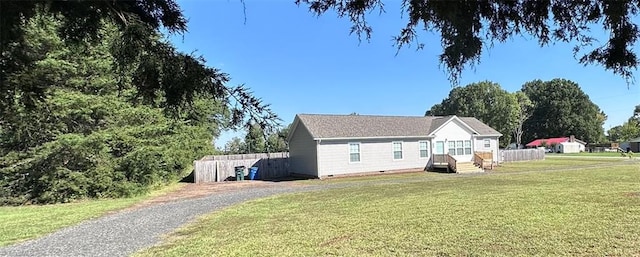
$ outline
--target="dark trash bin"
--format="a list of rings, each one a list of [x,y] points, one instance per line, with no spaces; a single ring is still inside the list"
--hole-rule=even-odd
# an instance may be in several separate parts
[[[250,180],[254,180],[259,176],[257,176],[258,171],[258,167],[250,167],[249,170],[249,178]]]
[[[235,170],[236,181],[239,181],[244,180],[244,176],[245,166],[237,166],[236,165]]]

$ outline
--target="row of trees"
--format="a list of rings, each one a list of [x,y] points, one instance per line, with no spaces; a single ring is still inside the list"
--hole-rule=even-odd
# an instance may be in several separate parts
[[[628,141],[632,139],[640,138],[640,105],[636,105],[634,109],[633,114],[627,121],[620,125],[611,128],[607,131],[608,139],[612,142],[623,142]]]
[[[227,154],[265,153],[270,152],[283,152],[288,151],[287,138],[290,129],[290,125],[284,128],[276,130],[274,133],[266,134],[264,132],[259,126],[252,126],[248,129],[247,133],[243,139],[236,137],[233,138],[225,144],[224,149],[220,149],[217,151]]]
[[[433,106],[427,111],[425,115],[454,115],[475,117],[502,133],[501,146],[504,147],[513,142],[519,145],[537,138],[543,138],[573,135],[588,142],[601,142],[605,140],[603,126],[606,116],[589,98],[580,88],[577,83],[563,79],[554,79],[550,81],[535,80],[525,83],[519,91],[511,93],[501,88],[499,84],[488,81],[473,83],[463,87],[455,87],[442,102]]]
[[[179,52],[155,29],[143,26],[121,29],[108,20],[100,21],[94,35],[97,40],[78,38],[74,40],[61,36],[60,31],[67,21],[50,12],[49,6],[43,4],[30,19],[24,19],[20,27],[21,36],[2,47],[2,74],[0,104],[0,204],[50,203],[70,201],[83,198],[118,197],[140,194],[156,186],[179,179],[188,172],[192,161],[215,151],[210,143],[222,129],[245,127],[249,124],[270,133],[270,122],[278,120],[262,102],[243,87],[227,87],[228,76],[214,68],[207,67],[202,58]],[[132,51],[131,45],[142,47],[145,51]],[[123,37],[127,33],[136,33],[136,37]]]

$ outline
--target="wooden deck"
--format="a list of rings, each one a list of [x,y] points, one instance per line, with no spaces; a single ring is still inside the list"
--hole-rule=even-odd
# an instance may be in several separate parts
[[[448,154],[432,154],[431,167],[433,169],[446,169],[453,172],[460,173],[475,172],[477,167],[477,171],[483,171],[486,169],[493,169],[493,154],[490,152],[474,152],[474,156],[473,161],[468,161],[464,162],[456,160],[454,157]]]

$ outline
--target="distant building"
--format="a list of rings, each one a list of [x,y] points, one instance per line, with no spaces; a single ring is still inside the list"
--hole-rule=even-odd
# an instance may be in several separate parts
[[[631,151],[635,153],[640,152],[640,137],[638,138],[632,139],[628,141],[624,142],[620,144],[620,148],[625,151]]]
[[[544,146],[554,152],[565,153],[574,153],[581,152],[585,151],[586,145],[587,143],[581,140],[577,139],[573,136],[568,137],[548,138],[541,139],[537,139],[525,145],[528,148],[535,148]]]

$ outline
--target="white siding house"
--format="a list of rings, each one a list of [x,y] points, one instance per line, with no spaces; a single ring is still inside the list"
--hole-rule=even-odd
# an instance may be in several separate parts
[[[499,138],[502,134],[473,117],[441,116],[414,117],[398,116],[298,114],[295,118],[288,138],[290,155],[290,171],[295,174],[300,174],[315,177],[323,177],[358,173],[418,169],[424,170],[432,167],[434,154],[448,155],[460,163],[472,163],[475,152],[493,152],[493,160],[497,160]]]
[[[421,168],[425,168],[430,156],[420,158],[419,144],[418,142],[423,140],[428,143],[427,138],[404,138],[391,140],[383,139],[364,139],[342,140],[321,140],[318,146],[318,161],[318,177],[333,175],[339,175],[378,171],[384,171]],[[360,150],[357,152],[353,150]]]
[[[290,163],[290,167],[295,167],[296,173],[310,176],[317,177],[318,173],[318,167],[317,162],[318,158],[317,143],[304,125],[299,123],[295,130],[292,130],[289,139],[289,146],[290,152],[289,157]]]

